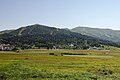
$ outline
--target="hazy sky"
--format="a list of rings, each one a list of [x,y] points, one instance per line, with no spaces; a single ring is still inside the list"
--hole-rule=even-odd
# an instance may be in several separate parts
[[[84,26],[100,28],[104,28],[119,29],[120,31],[120,0],[0,0],[0,30],[13,29],[20,28],[18,27],[34,24],[43,24],[52,26],[60,28],[73,28],[79,26]]]

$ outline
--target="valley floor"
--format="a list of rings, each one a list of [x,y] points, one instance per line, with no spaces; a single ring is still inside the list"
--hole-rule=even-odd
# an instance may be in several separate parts
[[[18,53],[10,51],[0,51],[0,80],[120,80],[120,51],[119,49],[115,50],[62,50],[64,49],[54,50],[36,49],[32,49],[30,50],[22,50],[19,52]]]

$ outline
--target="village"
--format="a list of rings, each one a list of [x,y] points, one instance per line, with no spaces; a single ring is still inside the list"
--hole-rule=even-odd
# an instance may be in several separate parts
[[[48,49],[46,50],[53,49],[75,49],[73,50],[77,49],[73,44],[69,44],[66,48],[59,45],[60,46],[54,46],[50,47],[52,46],[44,47],[42,47],[38,48],[36,47],[32,48],[34,47],[30,48],[24,48],[27,49]],[[13,51],[14,49],[18,50],[17,47],[14,46],[9,44],[1,44],[0,42],[0,50],[3,51]],[[99,47],[93,46],[92,48],[91,46],[85,50],[108,50],[110,48],[108,47],[109,48]],[[19,48],[19,49],[23,49],[24,50],[23,48]],[[83,50],[81,48],[78,49]]]
[[[9,44],[0,44],[0,50],[9,51],[13,50],[15,47]]]

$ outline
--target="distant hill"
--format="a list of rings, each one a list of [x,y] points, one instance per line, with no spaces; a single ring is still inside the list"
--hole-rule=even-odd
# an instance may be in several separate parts
[[[99,39],[111,41],[116,42],[120,42],[120,31],[116,30],[108,29],[102,29],[96,28],[82,27],[78,27],[71,29],[71,31],[79,33],[85,35],[90,36],[95,38],[99,38]]]
[[[5,31],[1,32],[5,34],[0,34],[0,43],[8,43],[14,45],[18,47],[25,47],[30,48],[34,46],[39,47],[44,47],[49,45],[56,46],[60,46],[65,47],[71,44],[75,45],[77,47],[83,48],[85,46],[98,46],[102,44],[105,45],[117,46],[118,47],[119,45],[111,41],[104,40],[96,38],[95,38],[88,36],[80,34],[81,33],[72,32],[68,29],[61,29],[47,26],[43,25],[35,24],[36,25],[25,26],[27,27],[22,27],[18,29],[7,32],[3,32]]]
[[[5,31],[1,31],[0,34],[3,34],[12,32],[14,30],[3,30]]]

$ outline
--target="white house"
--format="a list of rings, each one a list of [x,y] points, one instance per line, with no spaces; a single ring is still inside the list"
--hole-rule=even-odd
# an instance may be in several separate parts
[[[12,46],[9,44],[0,44],[0,50],[13,50],[14,48],[14,46]]]

